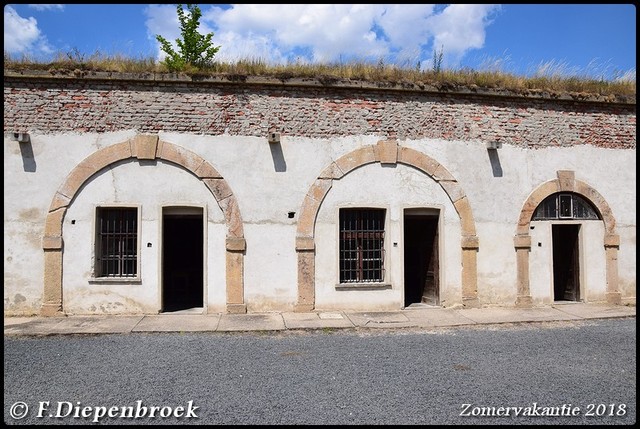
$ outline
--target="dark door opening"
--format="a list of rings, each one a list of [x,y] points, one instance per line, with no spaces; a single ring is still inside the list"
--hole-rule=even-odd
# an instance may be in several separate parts
[[[579,235],[580,225],[552,225],[553,261],[554,301],[580,301],[579,265],[578,236]]]
[[[438,228],[439,210],[430,210],[427,215],[424,210],[406,210],[404,217],[404,273],[405,307],[415,303],[423,303],[433,305],[439,305],[439,260],[438,237]]]
[[[198,307],[203,307],[203,219],[202,214],[172,214],[164,213],[163,218],[162,292],[162,311],[175,311]]]

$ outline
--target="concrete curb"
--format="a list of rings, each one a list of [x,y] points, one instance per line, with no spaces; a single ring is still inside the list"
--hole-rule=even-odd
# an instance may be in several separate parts
[[[151,315],[123,316],[11,317],[4,317],[4,336],[33,336],[87,334],[114,334],[168,332],[235,332],[340,329],[424,329],[516,323],[549,322],[563,322],[600,319],[636,317],[636,307],[598,304],[572,303],[552,305],[548,307],[518,308],[491,307],[468,309],[448,309],[434,307],[381,312],[345,311],[320,311],[305,313],[281,312],[238,314],[193,314],[193,312]]]

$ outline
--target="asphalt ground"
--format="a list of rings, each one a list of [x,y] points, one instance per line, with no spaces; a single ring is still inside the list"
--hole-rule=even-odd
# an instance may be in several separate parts
[[[242,332],[131,332],[124,334],[4,335],[4,420],[6,424],[214,424],[222,425],[303,424],[331,425],[516,424],[588,425],[595,424],[634,424],[636,419],[636,317],[461,325],[436,327],[317,329],[262,330]]]

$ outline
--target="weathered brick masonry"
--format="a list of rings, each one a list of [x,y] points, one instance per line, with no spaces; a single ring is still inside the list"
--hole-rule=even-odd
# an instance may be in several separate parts
[[[5,71],[4,92],[4,130],[49,133],[76,132],[80,133],[105,132],[134,129],[141,133],[165,131],[215,135],[265,136],[270,129],[286,135],[320,138],[360,135],[382,135],[395,134],[402,139],[437,138],[452,140],[498,141],[520,147],[568,146],[586,144],[604,148],[636,149],[635,131],[636,123],[635,100],[619,97],[612,100],[568,95],[538,94],[519,96],[510,93],[464,89],[453,91],[413,85],[378,85],[348,82],[324,82],[317,80],[280,80],[273,78],[235,79],[178,77],[172,80],[171,76],[108,74],[85,77],[19,74]]]

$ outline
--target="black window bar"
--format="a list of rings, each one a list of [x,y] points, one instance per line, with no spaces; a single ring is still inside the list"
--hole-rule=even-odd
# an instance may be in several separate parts
[[[384,233],[385,209],[340,209],[340,283],[369,282],[382,282],[384,278]]]
[[[551,220],[580,219],[591,220],[602,219],[595,207],[589,201],[574,193],[557,193],[549,196],[540,203],[534,212],[532,220]]]
[[[98,208],[98,231],[97,256],[98,277],[135,277],[137,273],[137,208]]]

